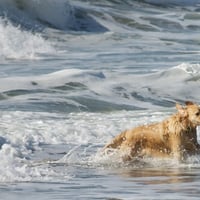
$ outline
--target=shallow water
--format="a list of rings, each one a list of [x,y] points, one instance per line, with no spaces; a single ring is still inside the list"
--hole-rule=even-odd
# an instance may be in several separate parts
[[[140,1],[133,0],[117,1],[106,0],[98,2],[78,0],[74,1],[62,0],[29,0],[0,0],[0,137],[0,190],[2,199],[19,199],[23,198],[34,199],[171,199],[197,199],[199,195],[199,182],[200,156],[192,156],[184,163],[178,163],[173,160],[163,160],[153,159],[137,160],[131,163],[123,163],[120,157],[115,154],[110,156],[101,154],[102,147],[116,135],[126,129],[142,124],[146,124],[162,120],[175,112],[175,102],[182,103],[188,99],[200,103],[199,94],[200,67],[199,56],[199,5],[200,1],[171,0],[165,1],[150,0]]]
[[[199,169],[184,168],[182,169],[177,168],[171,169],[162,168],[152,169],[109,169],[111,170],[103,169],[99,169],[80,166],[74,166],[72,171],[77,174],[76,177],[70,178],[63,177],[62,182],[29,182],[25,182],[9,184],[1,184],[1,194],[3,199],[18,199],[22,198],[35,199],[33,198],[42,199],[113,199],[131,199],[135,198],[140,199],[189,199],[198,199],[199,191]],[[63,170],[63,167],[69,167],[64,165],[62,167],[56,167]]]

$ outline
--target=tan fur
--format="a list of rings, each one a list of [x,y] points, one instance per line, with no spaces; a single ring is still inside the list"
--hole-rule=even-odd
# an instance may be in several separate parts
[[[108,144],[104,148],[104,150],[111,149],[118,149],[120,152],[125,153],[125,160],[130,160],[135,157],[140,157],[147,156],[165,158],[175,158],[179,160],[184,160],[187,155],[192,155],[200,153],[200,145],[197,143],[196,128],[200,123],[200,108],[198,105],[191,102],[186,102],[186,106],[176,105],[178,112],[161,122],[147,125],[143,125],[123,132],[117,136]]]

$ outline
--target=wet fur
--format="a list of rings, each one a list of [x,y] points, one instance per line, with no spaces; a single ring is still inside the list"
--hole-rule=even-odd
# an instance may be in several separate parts
[[[186,102],[186,106],[176,105],[178,112],[161,122],[147,125],[143,125],[123,132],[117,136],[108,144],[104,147],[104,151],[107,151],[109,149],[117,149],[124,155],[123,158],[125,160],[130,160],[136,157],[142,157],[146,156],[164,158],[174,158],[180,160],[184,160],[188,155],[192,155],[200,153],[200,145],[197,143],[196,128],[200,123],[200,108],[198,105],[191,102]]]

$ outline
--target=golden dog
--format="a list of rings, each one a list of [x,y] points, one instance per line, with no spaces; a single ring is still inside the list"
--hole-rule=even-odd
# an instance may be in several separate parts
[[[161,158],[174,158],[180,161],[183,161],[187,155],[192,155],[200,153],[200,146],[197,141],[196,127],[200,125],[200,107],[192,102],[185,102],[186,106],[182,106],[179,104],[175,104],[178,112],[161,122],[147,125],[143,125],[123,132],[117,136],[108,144],[104,148],[105,152],[110,149],[117,149],[124,155],[123,160],[130,160],[136,157],[142,157],[147,156]]]

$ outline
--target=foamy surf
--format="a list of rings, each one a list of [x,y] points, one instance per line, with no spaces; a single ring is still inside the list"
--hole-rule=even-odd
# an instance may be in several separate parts
[[[1,135],[0,142],[1,146],[0,153],[1,157],[0,172],[0,183],[13,182],[33,182],[37,181],[42,182],[50,181],[67,182],[73,178],[75,174],[72,168],[80,167],[106,169],[116,169],[120,168],[133,169],[155,169],[155,167],[160,169],[165,168],[198,168],[200,164],[199,156],[195,156],[189,157],[185,163],[180,163],[175,160],[169,159],[140,158],[136,159],[131,162],[124,163],[123,159],[117,151],[105,155],[102,151],[103,146],[114,136],[123,130],[136,126],[145,122],[150,123],[161,120],[170,114],[165,111],[160,112],[128,111],[116,112],[108,115],[107,113],[81,113],[61,114],[26,112],[10,112],[0,112],[1,126]]]
[[[0,18],[0,47],[1,45],[0,58],[3,59],[21,59],[30,60],[39,59],[43,57],[45,56],[43,55],[49,55],[55,53],[55,50],[53,46],[50,42],[44,39],[39,33],[35,33],[29,32],[20,28],[20,26],[15,26],[9,22],[6,18]]]

